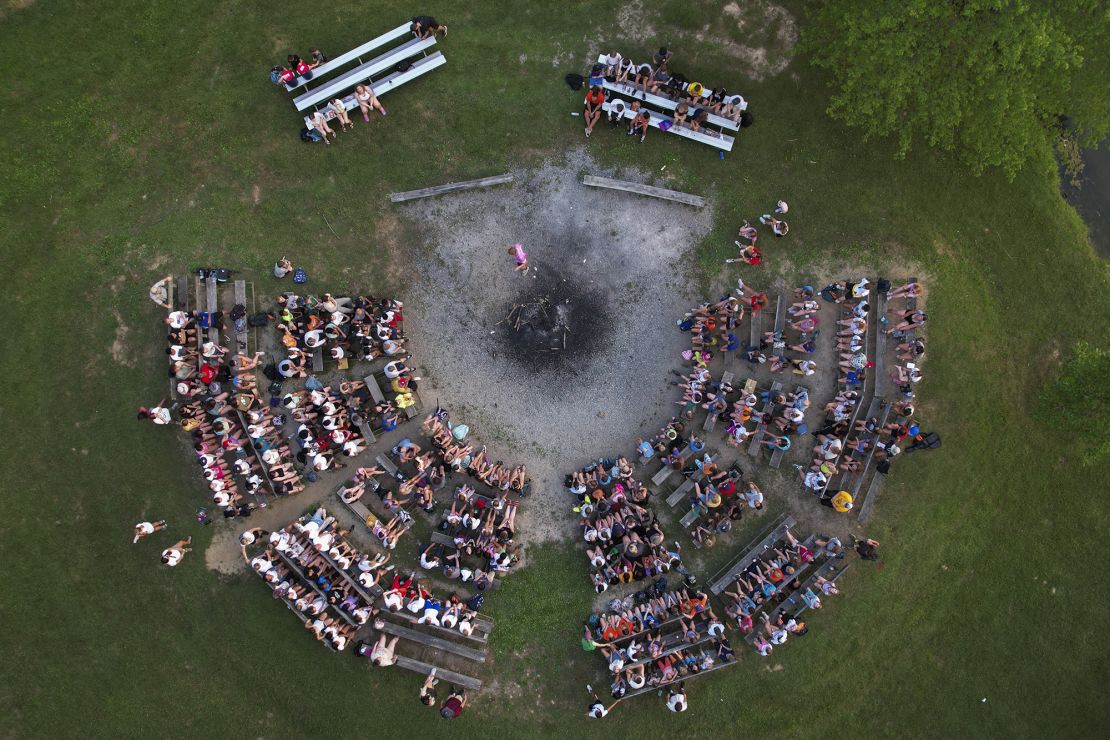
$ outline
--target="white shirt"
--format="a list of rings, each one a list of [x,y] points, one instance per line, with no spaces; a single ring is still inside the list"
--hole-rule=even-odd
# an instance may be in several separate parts
[[[182,557],[181,551],[175,548],[168,548],[162,552],[162,557],[166,559],[166,565],[173,567],[177,565],[181,561]]]
[[[673,694],[668,698],[667,707],[671,712],[684,712],[688,706],[685,693],[679,693],[677,694]]]
[[[170,326],[177,329],[184,328],[189,321],[188,316],[185,312],[179,311],[173,311],[169,313],[168,317],[170,321]]]

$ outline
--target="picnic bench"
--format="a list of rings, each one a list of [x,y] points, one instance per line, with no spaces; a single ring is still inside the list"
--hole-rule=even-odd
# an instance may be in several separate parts
[[[483,646],[487,644],[489,636],[495,626],[492,620],[479,615],[472,621],[473,631],[469,636],[462,633],[457,630],[437,625],[427,623],[420,626],[424,629],[439,634],[462,638]],[[404,609],[395,612],[391,611],[386,615],[401,619],[413,624],[418,623],[419,617]]]
[[[385,397],[374,375],[372,374],[365,376],[364,381],[371,396],[375,403],[381,403],[385,401]]]
[[[707,130],[695,131],[685,126],[675,125],[671,117],[655,111],[650,111],[650,126],[658,130],[705,144],[723,151],[731,151],[734,143],[734,138],[721,133],[713,132],[707,132]],[[621,118],[630,120],[635,118],[636,113],[626,106]],[[612,111],[612,101],[607,101],[602,104],[602,109],[608,113]],[[665,129],[659,129],[662,121],[666,121],[671,125]]]
[[[381,97],[386,93],[446,63],[445,57],[438,51],[415,61],[406,71],[397,71],[377,81],[367,84],[376,97]],[[349,111],[358,107],[355,95],[351,93],[341,99],[345,109]],[[330,107],[321,111],[327,120],[332,120],[337,116]],[[349,87],[366,82],[365,78],[350,81],[345,87]],[[306,128],[311,121],[311,116],[307,114],[304,118]]]
[[[771,458],[769,463],[772,468],[778,469],[785,454],[784,450],[777,448],[772,451]],[[802,390],[809,391],[803,385],[799,384],[795,386],[794,393],[796,396]]]
[[[741,554],[735,561],[715,576],[710,586],[711,592],[717,596],[735,580],[736,576],[748,568],[755,559],[779,540],[785,531],[796,524],[795,520],[790,515],[784,515],[767,534],[745,550]]]
[[[292,558],[288,557],[285,553],[275,548],[274,551],[278,556],[293,572],[297,574],[301,581],[305,583],[320,596],[326,599],[327,594],[320,589],[316,583],[308,579],[300,565]],[[352,626],[359,627],[359,626],[348,613],[331,604],[332,611],[339,614],[342,619]]]
[[[766,422],[761,422],[756,431],[752,436],[748,451],[749,456],[755,457],[761,452],[762,446],[762,441],[765,434],[767,425]],[[772,411],[774,407],[773,397],[782,387],[781,381],[775,380],[770,387],[768,393],[766,401],[761,406],[760,411],[761,413]]]
[[[657,487],[667,480],[675,470],[674,464],[665,464],[652,478],[652,484]],[[683,465],[692,452],[691,444],[687,443],[685,447],[679,452],[680,461]]]
[[[372,51],[391,42],[410,34],[411,23],[405,23],[365,43],[318,66],[312,70],[312,75],[304,77],[298,76],[292,81],[284,85],[287,91],[292,92],[314,80],[319,80],[326,75],[331,73],[354,61],[362,65],[362,57]]]
[[[482,651],[407,627],[384,620],[380,631],[413,642],[427,646],[439,651],[448,652],[478,663],[484,663],[487,655]],[[387,612],[382,612],[382,615],[387,615]]]

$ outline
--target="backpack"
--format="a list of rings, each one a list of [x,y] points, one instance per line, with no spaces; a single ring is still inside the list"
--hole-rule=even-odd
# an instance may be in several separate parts
[[[751,126],[754,122],[754,117],[751,113],[747,111],[743,111],[740,117],[739,126],[742,128],[746,128]]]
[[[307,275],[304,269],[297,267],[294,272],[293,282],[297,284],[305,284],[307,281]]]
[[[247,318],[247,325],[256,328],[266,326],[268,322],[268,315],[264,312],[257,312]]]
[[[484,594],[480,593],[477,593],[466,602],[468,608],[473,611],[478,612],[484,604]]]
[[[585,81],[584,77],[575,73],[568,73],[564,78],[570,89],[576,91],[581,90]]]
[[[281,376],[277,369],[276,365],[272,364],[265,365],[262,371],[265,377],[272,381],[281,381]]]
[[[395,67],[395,71],[399,73],[403,73],[408,71],[412,67],[412,63],[409,59],[405,59],[398,63]]]
[[[235,304],[232,309],[230,313],[230,318],[233,320],[238,320],[244,318],[246,314],[245,306],[242,304]]]

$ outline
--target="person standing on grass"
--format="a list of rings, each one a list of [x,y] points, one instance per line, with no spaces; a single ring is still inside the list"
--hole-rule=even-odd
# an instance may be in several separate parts
[[[155,532],[166,529],[167,525],[166,520],[162,520],[155,522],[141,522],[135,525],[134,530],[134,535],[133,544]]]
[[[853,535],[853,546],[857,553],[862,559],[870,561],[878,561],[878,548],[880,544],[878,541],[871,539],[856,540]]]
[[[585,134],[588,139],[591,136],[593,128],[600,119],[603,109],[602,107],[605,101],[605,94],[601,87],[595,85],[590,88],[585,97],[584,106]]]
[[[516,243],[506,251],[513,256],[517,266],[514,271],[518,272],[527,271],[528,261],[528,253],[525,251],[520,243]]]
[[[464,689],[452,687],[452,691],[443,705],[440,711],[441,716],[446,719],[456,719],[461,715],[466,706],[468,699]]]
[[[677,713],[686,711],[688,707],[688,703],[684,683],[682,681],[677,688],[669,690],[666,706],[671,711]]]
[[[191,544],[192,538],[190,536],[180,541],[162,551],[161,558],[161,562],[166,565],[173,567],[177,566],[188,552],[192,551]]]
[[[591,718],[600,719],[606,717],[611,710],[620,700],[619,698],[607,707],[598,697],[590,685],[587,685],[587,690],[593,700],[587,709],[586,715]]]

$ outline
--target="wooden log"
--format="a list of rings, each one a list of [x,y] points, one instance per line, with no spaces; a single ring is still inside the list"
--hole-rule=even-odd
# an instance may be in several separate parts
[[[459,191],[486,187],[513,182],[513,175],[509,174],[501,175],[424,188],[419,190],[391,193],[390,200],[395,203],[424,198]]]
[[[584,184],[591,186],[625,191],[645,196],[669,200],[701,208],[705,206],[706,200],[700,196],[646,185],[590,175],[586,175],[583,180]]]

